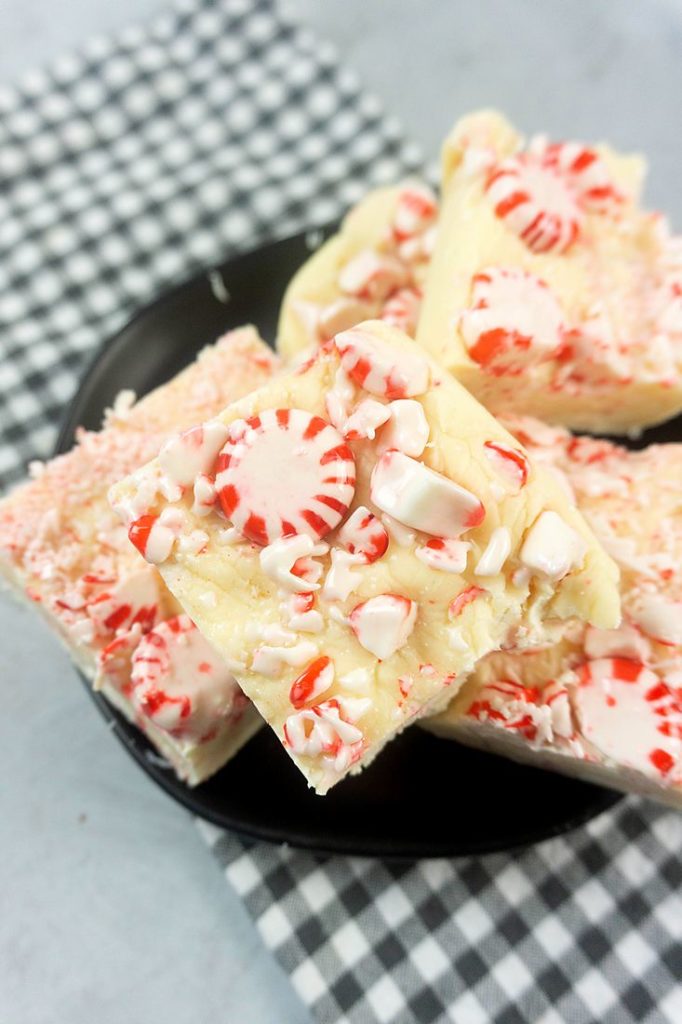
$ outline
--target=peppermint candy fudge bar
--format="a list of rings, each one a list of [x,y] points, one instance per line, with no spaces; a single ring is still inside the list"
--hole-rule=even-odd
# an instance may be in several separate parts
[[[633,452],[600,440],[577,437],[526,418],[506,422],[536,460],[560,474],[600,541],[620,566],[623,621],[618,629],[602,630],[577,621],[566,624],[561,641],[543,650],[495,653],[482,660],[446,712],[424,725],[440,735],[615,788],[645,794],[682,808],[682,444],[661,445]]]
[[[112,489],[110,500],[127,525],[132,542],[161,573],[170,590],[232,671],[312,786],[322,794],[347,774],[366,765],[392,736],[414,719],[444,707],[481,656],[505,643],[532,644],[548,621],[576,616],[604,629],[619,624],[617,570],[555,480],[531,462],[522,447],[455,381],[399,330],[376,320],[337,335],[304,363],[163,448],[159,458]]]
[[[194,785],[219,769],[259,727],[260,721],[227,668],[178,605],[155,570],[136,552],[106,500],[109,486],[152,457],[175,429],[212,415],[230,401],[265,383],[276,367],[276,359],[251,327],[231,332],[199,354],[193,365],[134,405],[132,393],[119,397],[101,432],[80,431],[75,449],[33,469],[34,477],[0,502],[0,571],[18,595],[28,598],[57,632],[81,670],[113,705],[139,726],[185,781]]]
[[[460,120],[444,146],[442,207],[438,237],[427,280],[416,339],[448,368],[478,399],[496,414],[530,414],[548,422],[599,433],[632,433],[673,416],[682,409],[682,241],[670,235],[664,219],[639,207],[639,192],[645,169],[642,159],[618,155],[609,148],[535,138],[524,148],[522,138],[499,114],[483,111]]]
[[[378,189],[368,194],[347,214],[338,233],[326,242],[303,266],[293,278],[284,297],[278,328],[278,349],[286,359],[307,348],[328,341],[338,333],[370,318],[378,318],[414,336],[421,303],[422,287],[435,240],[437,201],[432,189],[417,180],[396,186]]]

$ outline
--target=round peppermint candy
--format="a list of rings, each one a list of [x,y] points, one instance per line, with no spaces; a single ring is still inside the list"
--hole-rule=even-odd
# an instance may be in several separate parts
[[[320,539],[339,525],[347,513],[353,498],[355,486],[355,466],[353,454],[341,434],[324,419],[301,409],[268,409],[246,420],[238,420],[230,424],[229,436],[217,459],[216,487],[222,508],[237,530],[254,543],[265,546],[279,538],[302,534]]]
[[[182,615],[161,622],[141,638],[131,660],[131,700],[137,711],[165,732],[179,738],[201,742],[211,739],[220,725],[229,717],[241,713],[246,703],[234,678],[221,659],[200,633],[188,616]]]

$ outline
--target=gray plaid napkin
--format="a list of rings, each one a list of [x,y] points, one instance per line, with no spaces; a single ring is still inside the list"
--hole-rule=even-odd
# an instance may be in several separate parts
[[[0,484],[19,478],[26,460],[49,454],[59,416],[95,346],[120,327],[135,309],[192,272],[219,262],[232,252],[331,219],[373,184],[394,179],[420,165],[420,153],[404,141],[399,127],[338,63],[332,50],[290,22],[272,0],[180,3],[148,25],[101,39],[0,94]],[[398,866],[369,860],[311,855],[241,840],[202,824],[200,829],[302,998],[321,1023],[403,1024],[452,1021],[459,1024],[571,1024],[682,1021],[682,899],[682,817],[629,799],[584,829],[522,853]],[[457,814],[455,794],[443,812]]]
[[[0,89],[0,489],[20,476],[27,460],[49,454],[58,420],[94,348],[124,324],[134,311],[179,280],[259,242],[332,220],[371,185],[389,181],[420,166],[419,148],[405,142],[396,119],[387,117],[376,98],[361,92],[355,75],[339,66],[333,49],[291,22],[271,0],[181,2],[146,26],[134,26],[115,37],[93,39],[80,53],[63,57],[48,69],[27,74],[17,87]]]

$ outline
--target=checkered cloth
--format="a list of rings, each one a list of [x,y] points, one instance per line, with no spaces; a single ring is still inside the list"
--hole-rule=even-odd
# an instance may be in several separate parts
[[[333,49],[293,23],[269,0],[182,2],[146,26],[135,26],[112,38],[93,38],[80,53],[59,59],[48,69],[27,74],[17,87],[0,90],[0,489],[23,474],[26,461],[49,453],[60,416],[94,347],[122,326],[138,308],[180,280],[261,241],[329,221],[358,199],[368,185],[391,181],[421,165],[419,148],[405,141],[396,119],[387,117],[377,99],[361,91],[355,74],[339,66]]]
[[[136,308],[197,269],[209,267],[238,249],[333,218],[370,185],[397,178],[420,163],[419,153],[402,139],[400,128],[337,62],[332,50],[292,24],[269,0],[181,4],[152,23],[91,44],[0,93],[0,472],[4,484],[19,476],[27,459],[48,454],[58,419],[94,346],[120,327]],[[682,1021],[682,899],[682,817],[630,800],[578,832],[520,853],[399,866],[343,857],[317,858],[285,848],[247,843],[202,824],[200,828],[304,1002],[321,1023],[571,1024]],[[456,814],[456,787],[443,812]]]
[[[271,948],[320,1024],[580,1024],[679,1024],[682,1019],[682,898],[682,817],[630,798],[584,828],[518,853],[400,865],[349,857],[316,857],[287,848],[246,843],[203,823],[200,828],[256,922],[265,943]],[[456,814],[456,786],[451,801],[444,801],[444,813]]]

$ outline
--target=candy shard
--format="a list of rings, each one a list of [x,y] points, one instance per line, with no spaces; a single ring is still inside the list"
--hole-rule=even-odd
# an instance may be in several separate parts
[[[170,439],[159,452],[159,465],[172,481],[184,488],[192,486],[198,476],[207,474],[212,470],[216,457],[227,439],[228,433],[227,427],[218,421],[210,421],[202,425],[192,428]]]
[[[309,703],[328,690],[334,681],[334,664],[328,656],[322,656],[310,664],[292,684],[289,697],[291,704],[298,709]]]
[[[554,580],[560,580],[574,569],[581,565],[587,549],[585,541],[554,510],[548,510],[541,513],[529,530],[520,553],[520,560],[528,569]]]
[[[313,539],[304,533],[291,536],[279,538],[262,549],[259,556],[261,566],[266,575],[288,591],[295,593],[301,593],[313,591],[319,588],[319,584],[310,582],[293,573],[292,570],[298,559],[312,555],[316,549],[316,545]]]
[[[675,646],[682,645],[682,601],[675,601],[664,595],[652,593],[644,593],[636,600],[630,614],[632,621],[649,637],[655,641],[666,645]]]
[[[363,250],[343,268],[339,276],[338,283],[341,290],[345,293],[367,301],[383,301],[388,294],[408,283],[408,276],[406,269],[401,262],[393,257],[379,254],[371,250]]]
[[[367,439],[371,440],[375,438],[377,429],[383,425],[389,418],[391,414],[390,406],[378,402],[372,399],[367,399],[359,404],[344,424],[343,433],[347,440],[358,440]]]
[[[468,555],[471,545],[467,542],[456,540],[440,538],[433,538],[424,545],[416,547],[415,554],[418,559],[434,569],[442,571],[460,574],[464,572],[466,568]]]
[[[176,532],[171,528],[163,523],[157,515],[145,515],[131,523],[129,530],[129,538],[148,562],[155,565],[159,565],[167,559],[170,555],[176,540]]]
[[[485,516],[484,507],[477,497],[448,478],[398,451],[391,450],[382,455],[374,468],[371,479],[371,500],[378,508],[406,526],[443,538],[457,538],[468,529],[480,525]]]
[[[299,756],[315,757],[322,755],[331,760],[336,771],[343,771],[360,755],[363,744],[363,732],[355,723],[371,702],[354,698],[332,698],[310,708],[304,708],[288,717],[283,726],[283,743]]]
[[[322,591],[322,597],[328,601],[345,601],[361,581],[357,573],[353,572],[353,567],[363,564],[368,564],[363,554],[359,552],[353,553],[332,548],[330,553],[331,559],[331,565],[327,573]]]
[[[418,401],[411,399],[401,399],[390,402],[388,406],[389,415],[385,426],[381,433],[381,447],[385,449],[395,449],[409,456],[417,458],[422,455],[429,438],[430,430],[423,407]]]
[[[484,444],[485,454],[498,471],[502,475],[514,485],[517,490],[526,485],[530,469],[527,456],[519,449],[496,441],[486,441]]]
[[[336,336],[335,344],[341,356],[341,365],[353,380],[371,394],[390,399],[409,398],[423,394],[429,388],[430,372],[428,362],[418,351],[408,351],[394,348],[391,344],[392,333],[395,329],[386,325],[382,332],[376,321],[369,324],[361,324]]]
[[[387,530],[372,512],[363,505],[356,508],[340,529],[338,533],[338,541],[349,553],[361,556],[365,564],[370,564],[382,557],[388,548],[389,540]]]
[[[504,526],[496,528],[492,533],[485,549],[481,555],[474,570],[474,574],[480,577],[497,575],[501,572],[511,551],[511,537],[509,529]]]
[[[238,530],[255,543],[264,546],[281,537],[299,533],[321,538],[336,527],[348,510],[355,489],[355,467],[353,455],[341,435],[326,421],[302,409],[266,409],[248,420],[233,421],[229,426],[228,440],[218,457],[216,487],[224,513]],[[276,489],[272,487],[272,469],[276,466],[280,483]]]
[[[382,594],[367,600],[356,606],[351,613],[349,619],[351,627],[361,645],[380,659],[390,658],[405,644],[415,625],[417,614],[417,603],[400,595],[390,594]]]

